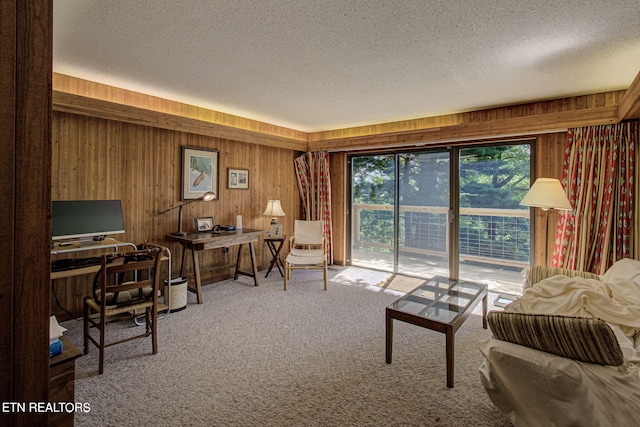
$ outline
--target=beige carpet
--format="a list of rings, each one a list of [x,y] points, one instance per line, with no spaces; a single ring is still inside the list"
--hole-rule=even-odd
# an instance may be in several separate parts
[[[105,374],[97,375],[97,350],[78,359],[76,371],[76,401],[90,404],[90,412],[74,416],[77,426],[288,426],[510,426],[509,421],[493,406],[481,385],[478,370],[482,357],[478,349],[478,341],[489,337],[491,332],[482,328],[479,308],[456,333],[455,388],[446,388],[444,335],[401,322],[394,322],[393,364],[385,364],[385,307],[398,298],[398,292],[375,286],[381,277],[366,270],[350,268],[330,268],[329,291],[323,292],[320,272],[295,271],[288,291],[282,291],[282,279],[272,274],[256,288],[248,277],[205,286],[203,290],[204,304],[198,305],[190,293],[188,307],[160,321],[159,354],[152,356],[150,340],[136,340],[107,349]],[[82,341],[81,322],[69,321],[62,324],[70,330],[64,334],[80,348]],[[131,334],[134,327],[113,330],[118,337]]]

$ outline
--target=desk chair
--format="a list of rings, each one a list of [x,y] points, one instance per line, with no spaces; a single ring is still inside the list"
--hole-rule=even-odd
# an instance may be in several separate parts
[[[285,261],[284,290],[287,291],[287,283],[291,278],[291,272],[294,270],[301,270],[318,269],[324,271],[324,290],[327,291],[327,282],[328,278],[326,248],[324,234],[324,221],[307,221],[295,220],[294,227],[294,234],[289,241],[289,253]]]
[[[101,258],[101,268],[97,275],[92,297],[85,297],[84,306],[84,353],[89,354],[89,341],[99,348],[99,375],[104,372],[104,351],[107,347],[135,339],[152,336],[152,353],[157,355],[157,332],[158,294],[160,287],[160,279],[159,275],[162,249],[156,246],[148,246],[144,249],[121,253],[104,254]],[[107,324],[119,320],[136,318],[141,315],[145,316],[146,332],[112,342],[106,342],[105,335]],[[91,335],[91,328],[99,329],[99,335],[97,339]]]

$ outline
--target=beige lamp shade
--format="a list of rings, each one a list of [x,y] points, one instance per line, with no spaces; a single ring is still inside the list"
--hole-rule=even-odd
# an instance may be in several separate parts
[[[572,207],[560,182],[558,179],[548,178],[538,178],[520,203],[520,205],[526,206],[539,207],[543,210],[555,209],[560,210],[572,210]]]
[[[285,216],[285,214],[283,210],[282,209],[280,200],[268,200],[267,206],[263,214],[265,216],[277,217],[280,216]]]

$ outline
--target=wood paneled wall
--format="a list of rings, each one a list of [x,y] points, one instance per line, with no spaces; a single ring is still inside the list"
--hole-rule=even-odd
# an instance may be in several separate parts
[[[210,202],[196,202],[183,207],[184,230],[193,231],[193,217],[212,216],[217,224],[236,224],[236,215],[242,215],[244,228],[268,229],[271,218],[262,215],[268,199],[280,199],[286,216],[281,219],[285,233],[293,231],[293,220],[300,217],[300,204],[293,166],[296,151],[206,136],[54,111],[53,121],[52,200],[97,199],[122,199],[126,233],[116,238],[137,244],[147,241],[170,247],[173,257],[172,269],[175,277],[179,272],[182,250],[179,244],[167,240],[164,235],[177,230],[178,209],[158,215],[158,212],[180,203],[181,175],[181,147],[186,146],[219,150],[218,200]],[[92,277],[57,280],[54,284],[60,304],[75,315],[80,313],[82,298],[90,289]],[[201,259],[205,278],[210,282],[230,275],[237,248],[233,247],[226,256],[223,250],[205,251]],[[228,167],[249,169],[249,190],[227,190],[227,171]],[[261,241],[256,247],[258,263],[262,267],[267,266],[271,255]],[[63,318],[67,317],[52,301],[52,310]],[[90,251],[76,256],[93,256]],[[248,257],[243,256],[245,265]]]
[[[347,258],[346,253],[347,231],[348,230],[347,223],[348,217],[347,212],[350,208],[350,202],[347,197],[348,191],[347,174],[347,154],[343,152],[330,154],[331,195],[332,207],[333,260],[335,265],[346,265]]]

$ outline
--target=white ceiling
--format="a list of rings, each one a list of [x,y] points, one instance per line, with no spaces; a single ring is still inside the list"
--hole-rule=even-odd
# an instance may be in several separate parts
[[[54,71],[102,83],[308,132],[431,116],[538,100],[628,88],[640,69],[640,0],[225,0],[54,0]]]

